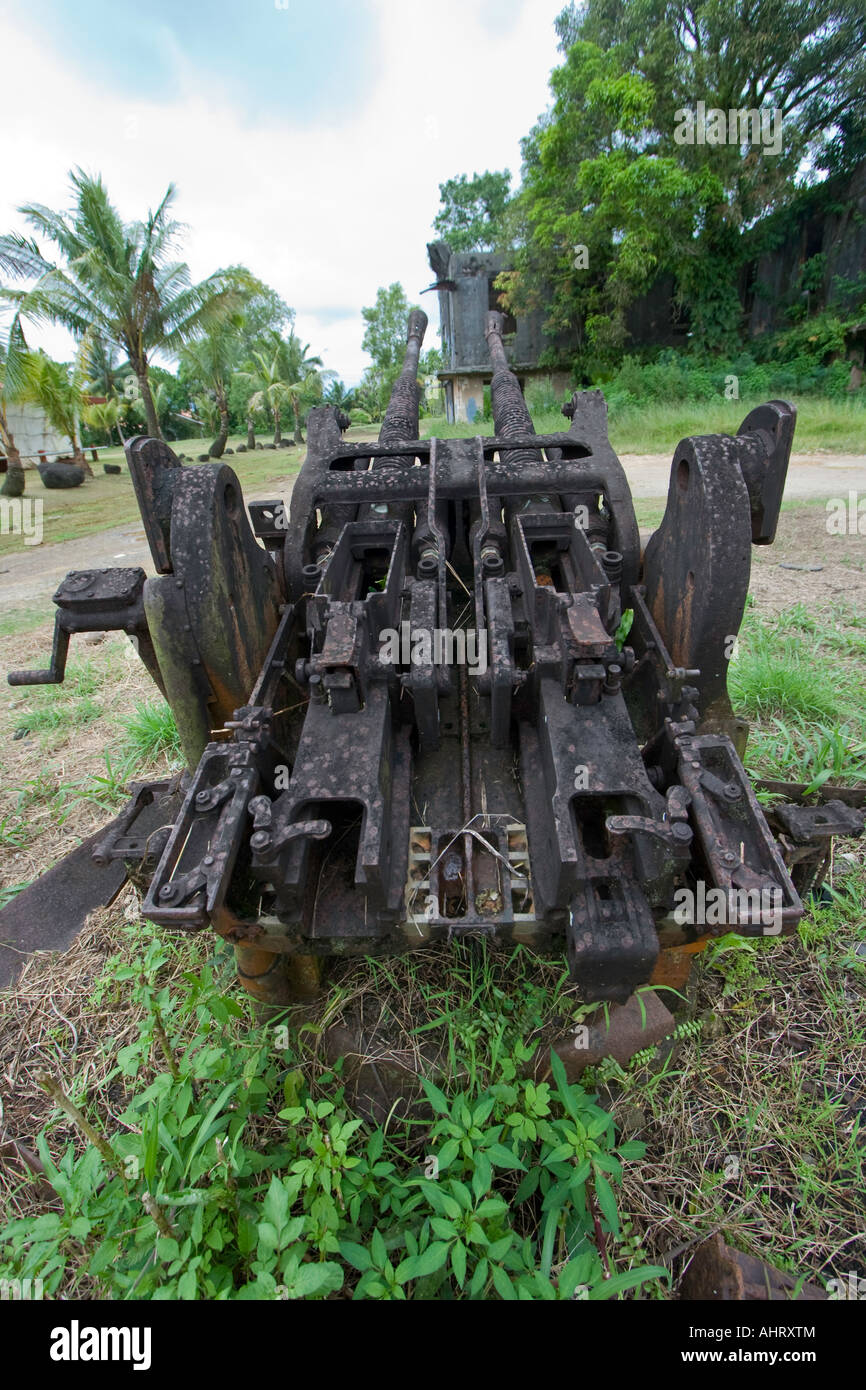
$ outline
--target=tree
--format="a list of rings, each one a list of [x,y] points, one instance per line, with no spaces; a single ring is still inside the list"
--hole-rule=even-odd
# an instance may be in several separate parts
[[[17,398],[24,384],[24,365],[27,353],[27,347],[18,312],[13,314],[7,328],[0,332],[0,438],[7,464],[7,471],[0,494],[19,498],[25,490],[25,473],[8,419],[8,405]],[[36,250],[35,244],[26,242],[23,238],[16,239],[15,245],[5,245],[5,239],[0,238],[0,271],[15,278],[26,278],[30,258]],[[15,298],[11,291],[3,291],[3,299]]]
[[[434,229],[454,251],[491,250],[500,238],[503,215],[509,200],[511,175],[508,169],[500,172],[485,171],[482,175],[475,173],[470,181],[465,173],[439,185],[441,208],[434,219]]]
[[[323,390],[323,402],[347,413],[355,404],[356,389],[347,387],[340,378],[334,377]]]
[[[91,394],[104,396],[110,399],[116,397],[122,389],[124,375],[129,375],[129,367],[124,368],[118,364],[118,350],[114,343],[92,331],[87,334],[82,346],[86,354],[87,388]]]
[[[388,288],[381,287],[377,290],[376,305],[362,308],[362,316],[366,325],[361,347],[373,360],[373,366],[365,371],[360,390],[361,404],[377,418],[381,418],[387,405],[392,386],[402,367],[405,353],[407,322],[411,307],[401,284],[394,282]]]
[[[159,206],[142,221],[125,224],[111,202],[101,178],[90,178],[79,169],[69,174],[75,201],[71,211],[63,214],[33,203],[20,209],[34,230],[60,250],[66,265],[54,265],[35,244],[15,235],[0,238],[0,255],[17,256],[37,282],[19,297],[18,310],[25,319],[62,323],[80,338],[89,330],[121,349],[137,379],[149,434],[161,438],[149,377],[150,358],[154,350],[175,351],[233,312],[251,288],[248,277],[239,270],[218,271],[197,285],[192,283],[188,265],[170,258],[182,228],[169,214],[176,192],[171,184]]]
[[[107,444],[111,443],[112,432],[116,429],[121,446],[125,445],[125,440],[120,421],[120,402],[114,398],[98,402],[93,402],[84,406],[82,410],[83,419],[90,429],[105,434]]]
[[[25,489],[25,475],[20,455],[8,419],[8,405],[17,398],[23,383],[22,367],[26,352],[26,345],[19,319],[15,315],[7,331],[0,333],[0,438],[7,464],[7,471],[1,492],[3,496],[20,497]]]
[[[182,349],[180,355],[181,372],[186,374],[194,385],[199,385],[212,394],[218,415],[219,429],[217,437],[210,446],[209,453],[212,458],[222,458],[230,431],[230,418],[228,393],[232,372],[237,363],[240,349],[240,331],[242,320],[238,314],[210,329],[204,337]]]
[[[302,345],[292,331],[286,346],[286,360],[287,374],[290,379],[287,385],[288,396],[294,419],[294,441],[297,446],[304,443],[301,425],[301,411],[322,398],[324,377],[331,374],[319,371],[323,365],[321,357],[310,355],[310,344]]]
[[[286,329],[292,330],[295,318],[295,311],[287,305],[275,290],[259,281],[243,266],[230,267],[230,272],[250,281],[253,287],[243,306],[243,317],[239,327],[241,357],[249,358],[253,351],[262,349],[276,337],[281,339]]]
[[[92,477],[92,470],[83,450],[80,437],[79,419],[85,402],[83,393],[84,367],[81,355],[72,367],[56,362],[42,351],[27,354],[24,358],[21,385],[17,396],[22,402],[38,406],[43,412],[54,429],[69,439],[72,445],[74,462]]]
[[[253,352],[254,366],[253,371],[243,374],[256,384],[256,389],[250,394],[248,402],[251,416],[263,411],[271,413],[274,426],[274,444],[278,446],[282,443],[281,428],[282,411],[288,400],[279,349],[270,354]]]
[[[625,314],[629,304],[664,274],[672,277],[677,297],[688,313],[694,344],[714,350],[736,342],[740,326],[739,269],[751,253],[750,230],[767,210],[782,206],[794,196],[800,167],[824,168],[846,130],[856,149],[857,130],[866,130],[866,54],[857,36],[863,26],[864,0],[731,0],[694,0],[685,6],[670,0],[586,0],[569,6],[556,22],[565,61],[551,74],[552,106],[523,143],[523,186],[506,211],[507,229],[516,246],[513,273],[503,285],[512,312],[523,313],[542,304],[548,309],[548,330],[566,330],[582,354],[611,359],[621,352],[626,336]],[[730,142],[680,141],[681,125],[700,100],[707,111],[779,110],[783,122],[778,146],[738,131]]]
[[[282,441],[281,431],[282,413],[286,407],[291,409],[294,419],[294,442],[302,445],[301,413],[304,407],[322,398],[322,374],[316,369],[322,366],[320,357],[309,355],[309,345],[302,345],[293,332],[287,341],[273,335],[268,352],[254,352],[254,370],[241,374],[256,387],[248,400],[249,411],[254,414],[267,409],[274,421],[274,444],[279,445]]]

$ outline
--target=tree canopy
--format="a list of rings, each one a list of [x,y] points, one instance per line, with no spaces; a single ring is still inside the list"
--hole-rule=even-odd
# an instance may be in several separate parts
[[[500,230],[502,218],[509,199],[511,175],[507,169],[501,172],[474,173],[471,180],[464,174],[440,184],[439,189],[442,207],[434,219],[434,229],[454,251],[493,249]]]
[[[34,203],[19,209],[39,237],[59,251],[63,262],[54,264],[38,243],[13,234],[0,239],[0,263],[10,262],[36,281],[34,285],[16,295],[17,310],[25,320],[58,322],[69,328],[80,341],[88,331],[124,351],[137,378],[150,434],[161,436],[152,398],[148,372],[151,354],[156,349],[175,351],[236,309],[257,286],[243,273],[221,270],[194,285],[187,264],[173,257],[182,227],[170,214],[176,191],[171,184],[157,208],[142,220],[124,224],[101,179],[77,170],[69,173],[74,206],[66,213]]]
[[[739,272],[769,214],[790,204],[805,185],[853,167],[866,153],[866,0],[586,0],[566,6],[556,22],[562,60],[550,76],[551,105],[522,143],[522,184],[504,204],[484,204],[482,179],[463,176],[441,185],[442,207],[433,225],[456,246],[466,232],[481,249],[494,244],[510,247],[512,268],[500,284],[513,313],[545,308],[549,333],[562,335],[583,362],[616,359],[627,340],[627,307],[662,277],[668,276],[697,346],[718,351],[735,341],[740,328]]]

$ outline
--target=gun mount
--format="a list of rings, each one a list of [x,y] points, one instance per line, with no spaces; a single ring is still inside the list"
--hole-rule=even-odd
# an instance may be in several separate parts
[[[123,861],[144,887],[143,915],[170,930],[219,932],[236,946],[240,979],[259,998],[279,1003],[316,976],[316,961],[328,956],[410,950],[439,938],[476,932],[564,952],[587,1000],[623,1000],[654,976],[660,948],[690,946],[715,932],[789,933],[804,913],[799,892],[819,882],[831,833],[860,834],[863,815],[849,806],[776,808],[773,834],[741,763],[748,727],[732,710],[725,679],[749,584],[750,548],[774,537],[794,430],[794,407],[776,400],[749,414],[735,436],[694,437],[676,446],[664,519],[643,549],[626,475],[608,440],[605,400],[599,391],[578,391],[565,408],[566,431],[538,435],[506,356],[499,315],[488,317],[494,435],[419,440],[417,365],[427,319],[418,310],[410,317],[406,357],[376,443],[344,440],[345,418],[328,406],[310,412],[307,456],[290,497],[244,506],[239,478],[222,463],[183,467],[164,443],[141,437],[127,443],[127,457],[156,571],[112,570],[69,575],[58,591],[54,655],[49,671],[12,673],[13,684],[61,679],[71,632],[125,629],[174,712],[189,772],[155,833],[135,835],[136,816],[160,791],[146,786],[92,853],[101,865]],[[725,906],[715,920],[677,908],[712,895]]]

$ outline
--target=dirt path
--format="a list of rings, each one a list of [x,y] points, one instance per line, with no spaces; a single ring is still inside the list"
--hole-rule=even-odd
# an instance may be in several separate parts
[[[50,598],[70,570],[113,567],[141,567],[149,574],[155,573],[141,521],[134,521],[73,540],[35,546],[22,546],[21,551],[0,557],[0,611],[19,608],[39,599]],[[247,502],[272,498],[277,495],[272,485],[263,489],[254,489],[244,494]],[[291,495],[292,480],[281,491],[286,503]]]
[[[794,453],[791,458],[786,483],[785,498],[824,498],[836,496],[846,497],[850,488],[866,493],[866,454],[845,454],[818,451],[809,453]],[[666,497],[671,465],[671,455],[648,454],[644,455],[622,454],[621,460],[628,476],[633,496],[639,498]]]
[[[141,523],[134,522],[76,540],[21,548],[20,552],[4,556],[0,563],[0,610],[18,608],[38,599],[50,597],[69,570],[119,565],[140,566],[152,574],[151,560]],[[866,495],[866,456],[816,452],[794,454],[789,468],[785,498],[810,498],[847,497],[851,488]],[[668,454],[622,454],[622,459],[635,499],[663,498],[667,495],[671,458]],[[274,495],[274,487],[247,493],[247,501],[260,500]],[[284,500],[288,501],[291,491],[291,482],[284,489]]]

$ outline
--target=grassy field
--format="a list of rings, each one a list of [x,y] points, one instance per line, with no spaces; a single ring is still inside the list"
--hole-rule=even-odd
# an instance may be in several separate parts
[[[212,936],[173,938],[140,922],[133,891],[95,918],[68,952],[36,957],[2,1005],[0,1056],[4,1084],[0,1184],[9,1224],[0,1234],[0,1277],[42,1277],[50,1296],[127,1298],[178,1297],[521,1299],[671,1298],[699,1241],[716,1230],[732,1245],[817,1284],[866,1272],[862,1215],[864,1079],[866,1075],[866,869],[862,844],[838,841],[826,896],[789,940],[721,938],[699,957],[670,1041],[622,1066],[605,1061],[572,1087],[548,1063],[550,1042],[600,1013],[581,1004],[561,962],[479,941],[463,941],[394,960],[341,962],[330,971],[323,999],[290,1020],[259,1020],[234,984],[232,952]],[[7,898],[117,809],[131,775],[159,775],[179,761],[172,723],[125,639],[113,635],[95,645],[75,644],[65,687],[0,691],[0,896]],[[866,782],[866,608],[861,591],[839,593],[826,536],[822,597],[798,603],[764,551],[730,677],[735,705],[754,722],[746,762],[753,774],[800,780]],[[3,665],[30,665],[46,649],[51,627],[27,612],[9,617],[0,644]],[[802,554],[813,531],[814,507],[783,514],[779,554]],[[82,1117],[59,1110],[44,1085],[60,1086]],[[93,1148],[84,1124],[109,1148]]]
[[[91,464],[95,476],[76,489],[52,490],[44,488],[37,471],[33,469],[27,471],[26,495],[43,500],[43,520],[46,542],[51,543],[76,539],[111,527],[139,521],[140,515],[123,450],[118,446],[98,451],[98,462]],[[229,456],[222,461],[232,467],[240,479],[247,496],[296,475],[304,450],[288,445],[277,451],[265,450]],[[199,441],[179,441],[173,446],[176,452],[185,452],[188,460],[196,461],[202,450]],[[18,536],[0,533],[0,555],[21,550],[21,540]],[[122,465],[120,475],[106,475],[101,467],[105,463]],[[229,441],[229,447],[235,448],[246,440],[245,436]],[[261,443],[272,443],[272,438],[263,435],[258,437]]]
[[[687,402],[617,409],[614,405],[609,412],[610,439],[613,447],[619,454],[672,453],[680,439],[693,435],[711,433],[735,433],[749,412],[764,400],[720,400],[711,404]],[[859,398],[847,402],[806,396],[798,399],[795,449],[800,452],[820,450],[861,453],[866,449],[866,402]],[[422,420],[422,435],[459,436],[494,432],[492,421],[450,425],[437,416]],[[551,433],[568,429],[569,423],[558,410],[534,415],[536,432]]]

